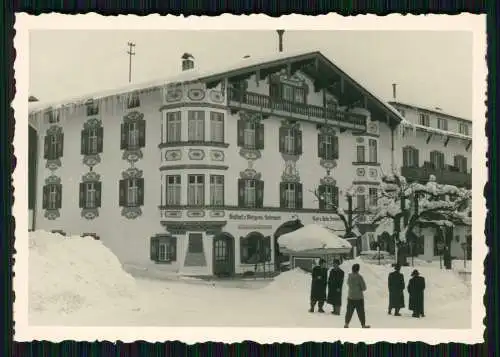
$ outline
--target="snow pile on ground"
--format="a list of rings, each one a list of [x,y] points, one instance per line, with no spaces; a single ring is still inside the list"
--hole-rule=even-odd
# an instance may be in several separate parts
[[[322,226],[314,224],[309,224],[295,231],[280,236],[279,242],[280,246],[293,251],[302,251],[318,249],[338,249],[343,248],[348,249],[352,248],[351,244],[344,239],[339,237],[331,231]]]
[[[103,311],[117,306],[131,303],[136,295],[136,288],[134,279],[122,270],[120,263],[114,254],[99,241],[95,240],[91,237],[82,237],[76,236],[68,237],[43,231],[30,232],[29,245],[29,298],[30,312],[41,314],[61,314],[84,313],[86,309],[97,307]]]

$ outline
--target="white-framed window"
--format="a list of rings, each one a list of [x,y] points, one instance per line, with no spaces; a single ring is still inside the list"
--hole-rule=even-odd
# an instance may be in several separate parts
[[[377,148],[377,140],[373,139],[369,139],[369,161],[372,163],[376,163],[378,159]]]
[[[369,188],[369,206],[372,207],[376,207],[378,204],[378,189],[376,188]]]
[[[57,209],[58,193],[57,186],[55,185],[50,185],[49,188],[48,207],[48,209]]]
[[[50,124],[54,124],[59,122],[59,114],[52,110],[48,110],[50,111],[45,112],[44,117],[45,115],[45,121]]]
[[[88,146],[89,154],[96,154],[98,150],[98,135],[97,128],[90,128],[88,132]]]
[[[175,260],[175,253],[176,245],[174,244],[169,240],[163,240],[159,242],[158,247],[158,261],[163,262],[169,262]]]
[[[93,182],[88,182],[90,183],[86,183],[85,194],[85,204],[86,208],[92,208],[96,207],[96,190],[95,186]]]
[[[188,111],[188,141],[205,141],[205,111]]]
[[[337,209],[338,207],[338,188],[334,186],[330,185],[325,185],[323,189],[323,194],[324,196],[320,199],[324,199],[324,203],[325,209],[330,210]]]
[[[218,207],[224,206],[224,176],[222,175],[211,175],[210,178],[210,205],[213,206],[220,206]]]
[[[463,135],[469,135],[469,125],[465,123],[459,123],[459,133]]]
[[[357,161],[358,163],[362,163],[365,162],[365,146],[363,145],[357,145],[356,149]]]
[[[213,142],[220,142],[218,143],[224,142],[224,115],[223,113],[215,112],[211,112],[210,115],[210,128],[211,136],[210,140]]]
[[[175,112],[168,112],[166,115],[166,135],[167,143],[175,143],[181,141],[181,131],[182,127],[181,120],[181,111]]]
[[[287,129],[286,132],[284,139],[284,147],[285,153],[292,154],[294,154],[296,150],[296,131],[292,129]]]
[[[282,86],[283,90],[283,99],[289,101],[294,101],[294,89],[292,86],[283,84]]]
[[[418,149],[411,147],[407,147],[403,148],[403,167],[418,167],[419,165],[418,153]]]
[[[139,130],[138,123],[136,122],[130,122],[126,125],[128,125],[128,134],[129,132],[128,139],[128,147],[131,148],[138,147],[139,145]]]
[[[437,125],[438,129],[444,130],[447,131],[448,129],[448,121],[446,119],[442,118],[438,118],[437,121]]]
[[[247,148],[251,149],[256,147],[256,123],[252,121],[248,120],[244,122],[244,147]]]
[[[295,183],[286,183],[285,188],[285,208],[289,208],[291,209],[296,208],[296,204],[297,200],[296,195],[296,187]]]
[[[188,175],[188,205],[193,206],[200,206],[204,205],[205,199],[205,193],[204,189],[205,181],[204,182],[205,176],[203,175]]]
[[[428,114],[424,113],[419,113],[419,125],[426,126],[430,126],[430,119]]]
[[[129,206],[133,206],[138,205],[138,185],[136,180],[134,179],[130,179],[128,180],[127,181],[127,202]]]
[[[247,207],[256,207],[256,180],[245,180],[244,187],[244,206]]]
[[[176,206],[181,204],[181,175],[167,175],[166,180],[167,184],[166,185],[167,190],[166,195],[166,205]]]
[[[438,151],[432,151],[430,154],[430,161],[433,165],[435,169],[443,169],[445,165],[445,162],[444,155],[442,152]]]

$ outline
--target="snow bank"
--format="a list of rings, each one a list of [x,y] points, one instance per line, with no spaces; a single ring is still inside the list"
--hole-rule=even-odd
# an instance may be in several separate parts
[[[76,236],[68,237],[43,231],[30,232],[29,241],[29,299],[30,313],[59,314],[71,314],[77,312],[82,312],[86,309],[98,307],[103,310],[130,303],[136,295],[135,281],[131,276],[124,272],[116,256],[100,242],[89,237],[80,237]]]

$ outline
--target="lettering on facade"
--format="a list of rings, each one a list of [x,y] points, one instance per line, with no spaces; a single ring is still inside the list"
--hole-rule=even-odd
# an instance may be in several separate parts
[[[338,220],[338,218],[339,217],[331,215],[333,216],[312,216],[313,223],[314,222],[334,222]]]
[[[229,214],[229,219],[232,220],[236,220],[257,221],[266,221],[273,220],[278,221],[282,219],[282,217],[281,216],[269,215],[264,215],[244,214]]]

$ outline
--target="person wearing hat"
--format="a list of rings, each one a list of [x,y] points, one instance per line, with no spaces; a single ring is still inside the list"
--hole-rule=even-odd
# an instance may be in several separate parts
[[[405,307],[404,296],[405,283],[403,274],[400,271],[401,266],[397,262],[394,266],[394,271],[389,274],[388,279],[389,301],[388,314],[392,314],[392,309],[396,310],[394,316],[401,316],[400,311],[401,308]]]
[[[413,311],[412,316],[417,318],[424,317],[424,301],[425,279],[419,273],[416,269],[412,273],[409,282],[408,286],[409,300],[409,309]]]
[[[340,263],[338,259],[334,260],[332,269],[330,271],[328,278],[328,290],[327,303],[331,304],[333,308],[332,314],[336,315],[340,315],[340,311],[342,302],[342,289],[344,281],[344,271],[339,267]]]
[[[327,272],[326,263],[324,259],[320,259],[318,265],[313,268],[312,275],[312,280],[310,298],[310,307],[309,312],[314,312],[316,303],[318,303],[318,312],[324,313],[323,307],[326,297],[327,276]]]

